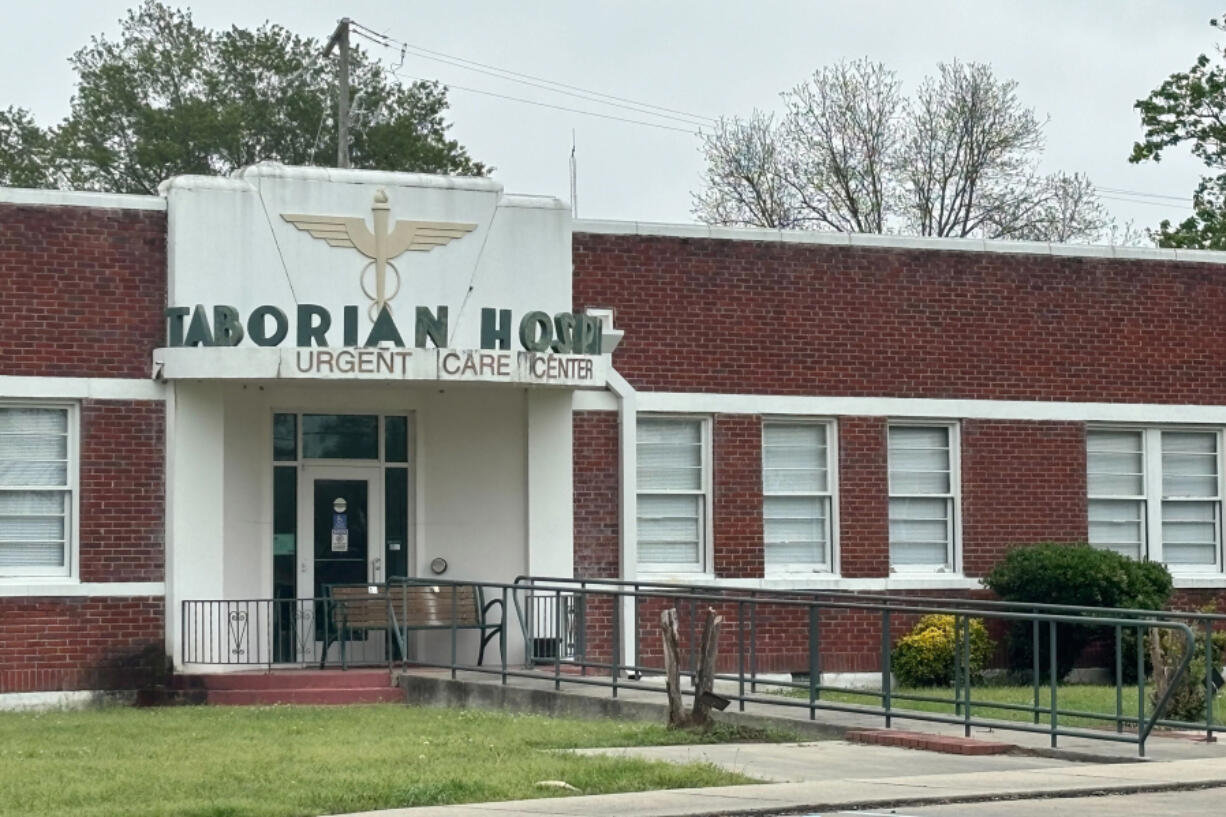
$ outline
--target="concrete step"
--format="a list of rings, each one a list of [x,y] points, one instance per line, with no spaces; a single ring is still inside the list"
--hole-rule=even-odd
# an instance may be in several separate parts
[[[387,669],[327,669],[323,670],[282,670],[249,672],[216,673],[175,676],[173,687],[177,689],[236,690],[289,689],[341,689],[391,687],[391,681]]]
[[[950,754],[973,755],[987,755],[1006,754],[1012,752],[1016,747],[1011,744],[995,741],[892,729],[860,729],[847,731],[843,737],[847,742],[925,750]]]
[[[206,703],[210,705],[262,705],[285,704],[326,705],[343,705],[404,702],[404,693],[396,688],[381,685],[381,687],[335,688],[281,688],[237,689],[210,689],[207,693]]]

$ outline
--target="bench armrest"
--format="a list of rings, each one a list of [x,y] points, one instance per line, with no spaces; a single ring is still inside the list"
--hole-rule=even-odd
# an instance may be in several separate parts
[[[501,598],[494,598],[484,604],[482,608],[482,621],[484,622],[488,617],[490,610],[496,605],[502,608],[503,602]],[[503,612],[505,615],[505,610]]]

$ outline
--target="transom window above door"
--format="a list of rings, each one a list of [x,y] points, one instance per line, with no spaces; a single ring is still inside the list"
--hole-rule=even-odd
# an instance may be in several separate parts
[[[385,416],[380,429],[380,416],[376,414],[363,414],[279,413],[273,416],[274,460],[286,462],[300,459],[345,460],[364,460],[394,462],[407,462],[407,419],[403,416]]]

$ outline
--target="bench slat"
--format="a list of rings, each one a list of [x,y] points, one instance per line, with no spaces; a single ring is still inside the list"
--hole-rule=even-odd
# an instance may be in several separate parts
[[[390,588],[392,612],[401,626],[408,628],[444,628],[452,626],[470,628],[482,626],[478,592],[471,586],[408,586]],[[335,586],[329,589],[335,605],[335,616],[338,622],[354,629],[376,629],[389,627],[388,607],[389,588],[376,585],[376,592],[370,591],[370,586]]]

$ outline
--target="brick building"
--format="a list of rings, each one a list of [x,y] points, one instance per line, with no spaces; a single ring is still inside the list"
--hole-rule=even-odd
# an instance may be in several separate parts
[[[194,601],[312,599],[326,583],[405,575],[507,581],[520,574],[639,578],[737,586],[967,594],[1008,548],[1041,541],[1089,542],[1170,565],[1183,603],[1226,605],[1222,526],[1223,431],[1226,427],[1226,254],[575,221],[557,200],[507,195],[492,181],[258,165],[228,179],[174,178],[157,198],[0,189],[0,470],[0,695],[132,687],[191,666]],[[876,636],[851,621],[824,647],[831,670],[873,671]],[[296,625],[274,616],[254,638],[275,664],[315,659]],[[763,623],[763,669],[799,669],[805,662],[783,621]]]

